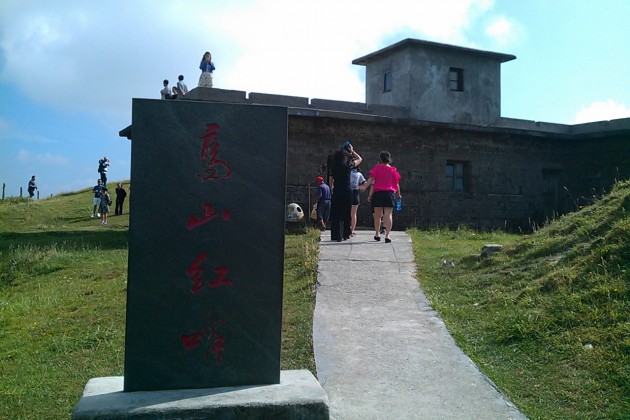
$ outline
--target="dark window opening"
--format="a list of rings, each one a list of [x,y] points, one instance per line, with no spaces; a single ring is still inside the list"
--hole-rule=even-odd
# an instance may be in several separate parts
[[[462,92],[464,90],[463,69],[451,67],[449,74],[449,87],[451,91],[458,91]]]
[[[459,161],[447,161],[445,174],[447,180],[447,184],[451,191],[458,192],[464,192],[468,191],[468,182],[467,178],[468,170],[468,163]]]
[[[384,73],[383,82],[383,92],[390,92],[392,89],[392,76],[391,72],[386,72]]]

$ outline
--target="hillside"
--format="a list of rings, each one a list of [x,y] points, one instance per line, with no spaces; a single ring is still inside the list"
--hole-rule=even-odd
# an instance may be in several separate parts
[[[41,200],[17,199],[0,200],[0,419],[68,419],[88,380],[94,377],[123,375],[127,265],[127,248],[129,199],[125,204],[123,216],[110,216],[106,227],[92,217],[92,194],[89,188]],[[281,369],[307,369],[315,371],[311,337],[314,291],[317,269],[317,243],[320,232],[313,230],[300,235],[286,235],[285,244],[282,350]]]
[[[0,201],[0,418],[68,418],[88,378],[96,376],[121,375],[124,350],[124,338],[127,262],[127,241],[129,200],[125,201],[124,216],[113,216],[113,207],[107,226],[102,226],[100,220],[92,218],[92,188],[40,200],[12,199]]]
[[[555,220],[530,235],[513,238],[503,235],[473,232],[463,229],[457,232],[438,231],[414,234],[415,253],[420,267],[420,282],[434,306],[440,313],[460,346],[497,385],[531,418],[627,418],[630,406],[630,180],[617,183],[609,194],[589,206]],[[486,258],[478,257],[482,246],[490,241],[504,245],[503,251]],[[449,258],[456,262],[452,270],[433,263],[432,267],[424,255],[433,258]]]
[[[459,229],[409,230],[413,243],[419,281],[435,309],[440,313],[458,344],[518,407],[530,418],[627,418],[630,406],[630,181],[618,182],[611,193],[582,210],[565,216],[527,236]],[[68,418],[88,378],[123,374],[128,216],[111,216],[107,227],[91,217],[91,188],[38,201],[21,199],[0,201],[0,418]],[[285,283],[282,369],[314,368],[309,334],[312,328],[313,286],[317,273],[317,230],[306,235],[288,236],[285,251]],[[503,251],[487,258],[477,256],[483,245],[490,242],[503,244]],[[455,267],[446,269],[441,261],[451,259]]]

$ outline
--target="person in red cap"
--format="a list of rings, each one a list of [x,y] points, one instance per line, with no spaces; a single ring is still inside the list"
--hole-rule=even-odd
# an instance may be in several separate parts
[[[314,199],[317,200],[317,206],[316,210],[317,214],[317,219],[319,226],[322,231],[326,230],[326,225],[329,219],[331,207],[331,192],[330,188],[324,181],[323,177],[317,176],[314,181],[315,186],[317,186],[317,191],[314,195]]]

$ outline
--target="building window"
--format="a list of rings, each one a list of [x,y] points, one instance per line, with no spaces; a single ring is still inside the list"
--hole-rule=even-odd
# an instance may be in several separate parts
[[[385,72],[383,78],[383,92],[390,92],[392,89],[392,76],[391,72]]]
[[[447,161],[446,168],[446,173],[447,184],[451,191],[458,192],[466,192],[468,189],[467,175],[468,171],[468,163],[459,161]]]
[[[464,88],[463,73],[463,69],[451,67],[449,74],[449,87],[451,91],[456,91],[463,92]]]

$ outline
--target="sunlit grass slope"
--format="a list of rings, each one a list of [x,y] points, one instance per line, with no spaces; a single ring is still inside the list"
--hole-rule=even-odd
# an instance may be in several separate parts
[[[0,419],[68,419],[89,378],[123,375],[127,264],[128,210],[133,201],[133,193],[125,204],[125,214],[121,216],[110,215],[107,226],[102,226],[99,219],[92,219],[92,195],[91,188],[42,200],[14,199],[0,201]],[[282,369],[314,369],[311,335],[317,262],[318,231],[310,231],[300,235],[287,235],[285,243],[285,260]]]
[[[592,205],[554,221],[531,235],[520,237],[498,233],[478,233],[463,229],[456,231],[437,230],[426,232],[412,231],[420,282],[435,308],[440,312],[459,345],[501,389],[531,418],[630,418],[630,181],[616,183],[611,193]],[[503,251],[486,258],[478,258],[481,247],[490,241],[504,245]],[[443,259],[454,260],[455,268],[447,269],[442,266]]]

